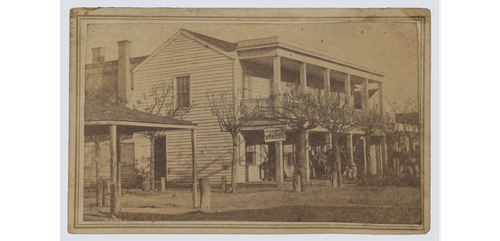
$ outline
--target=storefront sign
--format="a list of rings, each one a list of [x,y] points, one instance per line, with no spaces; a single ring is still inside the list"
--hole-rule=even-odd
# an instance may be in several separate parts
[[[286,140],[285,127],[283,126],[279,127],[264,128],[264,134],[265,142],[269,142],[284,141]]]

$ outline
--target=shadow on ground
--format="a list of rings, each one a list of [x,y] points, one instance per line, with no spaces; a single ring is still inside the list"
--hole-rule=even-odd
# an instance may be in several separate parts
[[[118,218],[124,221],[249,221],[304,222],[344,222],[367,223],[392,224],[420,224],[421,220],[419,215],[421,211],[417,208],[397,207],[359,207],[315,206],[280,206],[274,208],[250,210],[240,210],[221,212],[214,212],[206,213],[199,210],[182,214],[133,213],[123,212]]]

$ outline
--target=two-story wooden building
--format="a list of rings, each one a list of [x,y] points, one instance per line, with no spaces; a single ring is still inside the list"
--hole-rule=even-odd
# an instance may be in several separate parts
[[[348,97],[352,96],[355,108],[362,111],[377,103],[383,112],[383,102],[382,85],[385,74],[378,71],[344,61],[308,47],[279,37],[246,40],[233,43],[207,36],[184,29],[180,30],[147,57],[131,58],[130,53],[131,41],[120,41],[119,59],[131,59],[122,64],[117,77],[119,84],[117,90],[120,97],[127,99],[129,109],[148,93],[153,86],[164,83],[173,86],[173,92],[169,97],[179,105],[191,107],[190,113],[180,119],[197,124],[197,172],[199,177],[208,176],[214,183],[219,181],[221,176],[231,177],[232,142],[230,134],[220,130],[217,119],[207,107],[207,91],[225,91],[233,95],[239,93],[242,103],[250,105],[257,99],[265,99],[292,88],[315,93],[338,92]],[[266,161],[275,163],[277,173],[283,173],[289,177],[293,174],[294,146],[289,137],[285,141],[271,142],[264,142],[264,130],[272,126],[272,123],[258,122],[258,124],[246,127],[239,139],[239,151],[240,161],[238,182],[258,181],[263,178],[259,165]],[[166,148],[155,148],[156,165],[155,178],[166,177],[167,182],[191,182],[191,140],[187,130],[180,130],[170,132],[158,141]],[[341,140],[348,158],[358,166],[358,172],[382,173],[386,157],[383,138],[372,138],[380,143],[365,148],[359,131],[354,131]],[[133,134],[133,156],[136,163],[147,162],[149,155],[149,140],[139,134]],[[319,128],[309,131],[308,136],[310,149],[330,149],[330,140],[328,132]],[[279,183],[283,182],[283,175],[273,175]],[[367,164],[366,153],[370,153],[372,163]],[[98,55],[92,59],[100,60]]]

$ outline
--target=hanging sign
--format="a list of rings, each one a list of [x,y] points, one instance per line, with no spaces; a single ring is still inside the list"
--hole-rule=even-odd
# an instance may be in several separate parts
[[[275,127],[265,128],[264,131],[264,136],[265,142],[271,142],[284,141],[286,140],[285,127],[286,126],[281,126],[279,127]]]

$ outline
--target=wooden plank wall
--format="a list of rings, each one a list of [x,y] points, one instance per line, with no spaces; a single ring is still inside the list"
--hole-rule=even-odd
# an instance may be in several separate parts
[[[96,150],[94,142],[85,142],[84,149],[84,197],[95,197],[96,185]],[[104,141],[99,144],[100,148],[99,165],[100,173],[99,171],[98,178],[100,180],[110,180],[110,145],[109,141]],[[122,188],[136,188],[136,176],[134,167],[135,167],[133,163],[122,164],[121,179]]]
[[[191,100],[194,105],[190,113],[181,118],[198,124],[197,133],[197,168],[199,177],[209,176],[213,183],[220,183],[220,176],[225,175],[230,183],[230,173],[232,153],[232,142],[229,134],[221,132],[216,117],[212,116],[206,105],[206,90],[233,92],[235,87],[234,79],[235,75],[234,71],[238,69],[233,59],[181,33],[154,57],[140,68],[135,74],[134,78],[135,98],[141,97],[143,93],[147,94],[152,86],[162,83],[174,84],[175,76],[190,75],[190,90]],[[191,182],[191,155],[190,130],[177,130],[167,132],[167,181],[172,182]]]
[[[96,189],[96,150],[94,142],[85,142],[84,149],[84,197],[94,197]],[[98,177],[99,179],[110,180],[110,166],[109,162],[110,158],[110,146],[109,141],[104,141],[99,144],[100,148],[100,154],[99,158],[100,160],[99,165],[100,171]]]

